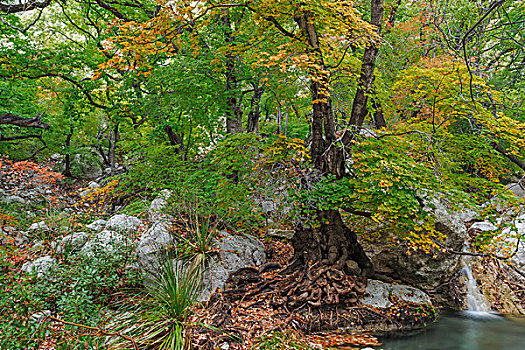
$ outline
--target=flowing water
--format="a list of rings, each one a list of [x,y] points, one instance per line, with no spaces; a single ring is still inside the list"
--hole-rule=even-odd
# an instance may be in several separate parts
[[[480,291],[472,272],[472,257],[465,256],[462,261],[464,278],[467,289],[467,297],[466,302],[468,310],[459,312],[446,312],[441,315],[436,323],[413,336],[397,337],[387,337],[382,340],[383,344],[382,349],[387,350],[498,350],[525,350],[525,318],[519,317],[505,317],[491,312],[490,303]]]
[[[467,310],[463,312],[469,317],[478,318],[484,318],[499,317],[492,313],[491,312],[491,304],[478,288],[476,280],[473,274],[472,265],[472,257],[468,256],[463,256],[462,261],[462,271],[465,281],[467,291],[466,302]],[[466,247],[464,251],[468,251]]]
[[[473,318],[464,313],[458,312],[448,312],[441,315],[436,323],[416,335],[401,337],[389,337],[381,339],[384,345],[376,348],[387,350],[525,350],[525,318],[508,318],[503,317],[481,318]]]

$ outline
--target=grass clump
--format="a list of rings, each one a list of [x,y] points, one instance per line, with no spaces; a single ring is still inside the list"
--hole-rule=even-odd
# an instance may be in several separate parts
[[[135,307],[131,309],[127,308],[125,315],[119,323],[118,330],[123,334],[134,339],[140,349],[173,350],[187,350],[192,349],[191,338],[187,330],[189,323],[188,318],[192,311],[192,306],[195,302],[200,291],[201,283],[201,274],[195,265],[184,264],[169,258],[161,259],[157,274],[148,287],[146,293],[134,301]],[[114,341],[109,349],[127,349],[132,348],[133,344],[121,337]]]

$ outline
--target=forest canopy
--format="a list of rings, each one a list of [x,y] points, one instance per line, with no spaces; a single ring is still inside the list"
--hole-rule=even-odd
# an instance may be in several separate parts
[[[367,278],[374,276],[374,267],[363,246],[369,241],[392,240],[410,254],[415,251],[433,256],[447,252],[445,234],[437,228],[433,211],[443,200],[452,211],[482,210],[486,218],[496,213],[501,200],[516,208],[520,202],[505,185],[523,182],[525,171],[525,2],[505,0],[456,1],[428,0],[175,0],[24,0],[20,1],[0,0],[0,156],[0,169],[10,169],[19,162],[55,163],[56,178],[66,182],[100,179],[102,186],[90,197],[84,196],[75,206],[100,219],[125,207],[134,209],[139,197],[151,199],[164,190],[170,190],[173,212],[190,218],[213,217],[221,228],[245,232],[277,230],[292,231],[293,258],[287,271],[310,271],[295,279],[300,282],[328,266],[342,274],[341,301],[353,305],[363,293]],[[479,251],[488,251],[492,237],[481,237]],[[290,294],[300,298],[301,291],[290,290]]]

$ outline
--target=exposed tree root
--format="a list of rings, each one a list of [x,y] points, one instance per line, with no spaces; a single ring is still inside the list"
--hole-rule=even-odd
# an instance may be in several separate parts
[[[278,273],[267,273],[259,274],[258,270],[253,268],[243,269],[233,277],[234,284],[233,289],[224,292],[232,302],[241,299],[247,301],[259,295],[267,295],[271,297],[272,305],[276,308],[281,308],[289,312],[297,312],[306,308],[338,306],[352,306],[356,304],[360,295],[364,294],[366,287],[366,279],[360,276],[348,276],[339,265],[324,265],[316,263],[287,273],[286,269]]]

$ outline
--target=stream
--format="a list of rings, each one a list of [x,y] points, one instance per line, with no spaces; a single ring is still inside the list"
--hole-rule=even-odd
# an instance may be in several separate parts
[[[462,260],[462,270],[467,290],[466,301],[467,311],[449,311],[441,314],[436,323],[414,335],[401,337],[385,337],[381,340],[383,344],[382,349],[387,350],[498,350],[525,350],[525,317],[513,316],[503,316],[491,312],[490,303],[478,288],[472,269],[472,257],[465,256]],[[467,246],[464,251],[468,251]]]
[[[416,335],[400,337],[386,337],[381,339],[383,345],[380,349],[389,350],[501,350],[525,350],[525,318],[496,316],[491,317],[482,312],[477,318],[475,312],[446,312],[441,315],[436,323]]]

